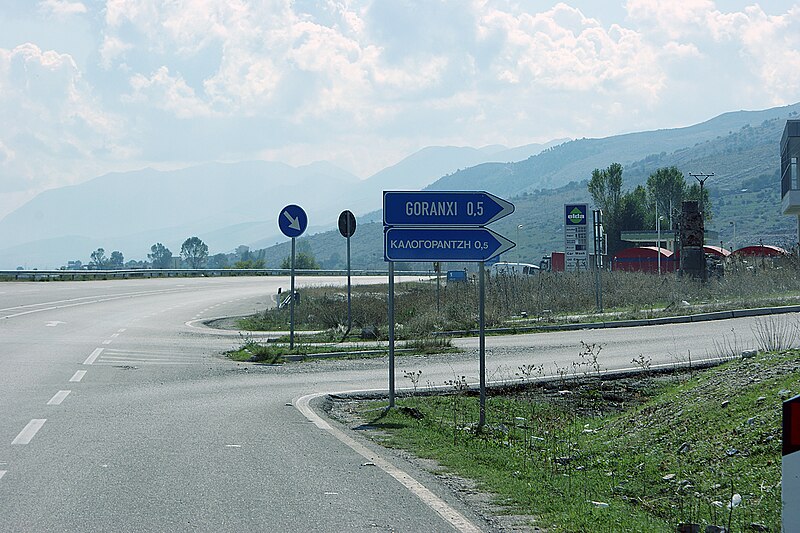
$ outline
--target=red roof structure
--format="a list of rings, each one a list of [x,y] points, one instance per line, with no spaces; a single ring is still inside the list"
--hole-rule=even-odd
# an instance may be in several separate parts
[[[617,253],[612,260],[612,270],[618,271],[641,272],[645,272],[658,273],[658,259],[660,253],[661,259],[661,272],[673,272],[678,269],[678,262],[672,251],[665,248],[660,248],[653,246],[647,246],[645,247],[636,247],[623,250]]]
[[[753,245],[752,246],[748,246],[735,250],[731,255],[739,257],[745,256],[766,257],[778,257],[788,255],[788,252],[782,248],[771,245]]]

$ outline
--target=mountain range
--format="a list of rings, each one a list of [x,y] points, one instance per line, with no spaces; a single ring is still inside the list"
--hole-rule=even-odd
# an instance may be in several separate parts
[[[525,157],[538,153],[564,140],[543,144],[532,144],[511,149],[497,145],[480,149],[465,147],[428,147],[363,180],[325,161],[297,168],[278,162],[255,161],[232,163],[212,163],[171,171],[161,171],[149,168],[131,172],[106,174],[78,185],[45,191],[0,221],[0,269],[25,268],[56,268],[71,260],[88,261],[89,254],[99,247],[122,251],[127,259],[145,259],[152,243],[161,242],[178,255],[181,244],[187,237],[198,236],[208,244],[211,253],[228,252],[240,245],[262,247],[285,239],[279,232],[276,221],[280,209],[291,203],[300,204],[309,215],[310,233],[330,227],[345,207],[357,214],[373,211],[381,205],[381,191],[385,189],[420,189],[447,173],[488,161]]]
[[[560,245],[561,204],[589,200],[585,182],[594,168],[604,168],[614,162],[623,164],[626,189],[641,183],[658,167],[677,165],[687,176],[691,172],[715,173],[708,183],[715,214],[712,223],[724,237],[737,226],[740,239],[755,231],[764,242],[794,241],[794,219],[779,215],[779,142],[785,120],[799,115],[800,104],[764,110],[730,112],[690,127],[625,134],[597,139],[560,140],[514,148],[428,147],[363,180],[327,162],[298,167],[272,162],[211,163],[173,171],[143,170],[103,175],[79,185],[45,191],[0,221],[0,268],[54,268],[76,259],[86,262],[91,251],[99,247],[122,251],[127,259],[144,259],[152,243],[163,242],[177,255],[182,241],[196,234],[209,245],[210,253],[229,252],[243,244],[259,250],[270,266],[277,266],[288,251],[275,223],[280,209],[291,202],[301,205],[309,215],[310,226],[302,241],[328,268],[342,267],[341,236],[334,230],[337,213],[347,208],[358,215],[359,227],[352,241],[355,268],[382,267],[381,191],[391,189],[484,190],[515,201],[516,213],[492,226],[519,244],[509,257],[532,262]]]

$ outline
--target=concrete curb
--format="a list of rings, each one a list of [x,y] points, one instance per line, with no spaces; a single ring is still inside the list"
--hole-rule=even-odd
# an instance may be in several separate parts
[[[623,320],[603,322],[569,323],[555,325],[529,326],[517,328],[506,328],[486,329],[486,333],[532,333],[546,331],[572,331],[576,330],[633,327],[708,321],[736,318],[782,314],[800,312],[800,305],[771,307],[702,313],[691,315],[632,320]],[[477,335],[479,330],[435,332],[434,335],[457,336]]]

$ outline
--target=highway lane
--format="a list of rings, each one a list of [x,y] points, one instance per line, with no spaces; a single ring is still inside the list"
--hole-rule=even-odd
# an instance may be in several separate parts
[[[301,529],[309,531],[454,531],[454,527],[429,506],[366,459],[312,423],[291,404],[308,393],[387,387],[385,359],[350,362],[327,361],[277,367],[256,367],[228,362],[218,355],[237,344],[238,338],[186,325],[203,318],[255,312],[271,302],[278,286],[288,287],[287,278],[190,279],[46,283],[11,283],[0,286],[0,470],[0,530],[19,531],[243,531]],[[642,353],[655,365],[715,354],[726,344],[740,349],[754,343],[751,318],[728,321],[487,338],[489,380],[512,381],[520,365],[542,364],[549,375],[579,359],[580,341],[603,344],[599,362],[603,368],[625,368]],[[398,385],[403,385],[403,371],[423,370],[421,387],[465,375],[471,384],[477,381],[477,339],[462,339],[465,354],[428,357],[398,357]],[[413,473],[460,515],[480,527],[487,527],[425,473]],[[328,278],[299,278],[299,284],[336,282]]]
[[[332,531],[454,531],[436,511],[368,461],[310,423],[290,402],[307,391],[327,388],[326,372],[286,372],[279,368],[263,368],[254,376],[249,367],[224,360],[218,353],[236,344],[230,337],[199,333],[185,323],[205,317],[250,312],[263,308],[286,278],[168,280],[80,285],[65,299],[60,284],[50,284],[58,293],[23,284],[4,284],[0,328],[0,484],[0,530],[17,531]],[[330,279],[303,278],[299,283],[330,283]]]

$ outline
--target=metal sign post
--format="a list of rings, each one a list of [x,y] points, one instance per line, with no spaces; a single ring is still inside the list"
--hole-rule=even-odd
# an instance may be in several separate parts
[[[596,303],[597,312],[602,314],[603,310],[601,276],[601,271],[603,268],[603,237],[602,214],[602,210],[593,210],[593,217],[594,239],[595,267],[595,281]]]
[[[294,320],[296,295],[295,286],[295,260],[296,238],[303,234],[307,226],[308,222],[307,216],[304,210],[299,206],[292,204],[285,207],[280,213],[278,217],[278,222],[279,228],[284,235],[291,238],[290,277],[290,349],[294,349]]]
[[[479,416],[478,431],[482,430],[485,424],[486,398],[486,372],[485,349],[485,264],[482,260],[479,264],[479,366],[480,382],[479,386],[480,390],[479,397]]]
[[[291,250],[290,273],[290,342],[290,350],[294,349],[295,318],[295,265],[296,237],[291,237]]]
[[[389,350],[389,374],[388,378],[389,382],[389,408],[395,407],[395,363],[394,359],[395,329],[394,304],[394,263],[389,261],[388,270],[388,316],[389,328],[388,332]]]
[[[340,215],[338,221],[339,232],[346,238],[347,246],[347,330],[343,337],[343,341],[348,336],[352,328],[351,290],[351,255],[350,238],[355,233],[356,227],[356,219],[352,212],[345,210]]]
[[[485,342],[485,262],[514,247],[515,243],[483,226],[511,214],[514,210],[514,205],[486,192],[474,191],[384,191],[384,258],[389,264],[389,405],[394,408],[394,262],[479,262],[480,406],[479,428],[483,428],[485,421],[486,387]]]

